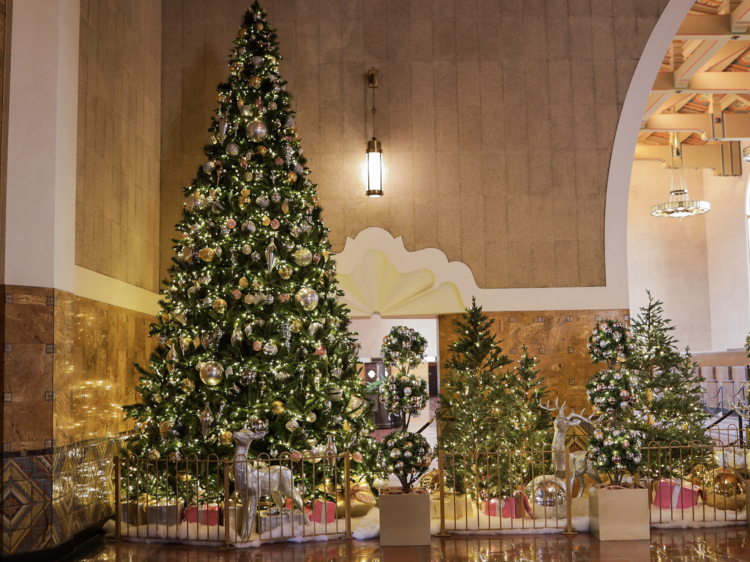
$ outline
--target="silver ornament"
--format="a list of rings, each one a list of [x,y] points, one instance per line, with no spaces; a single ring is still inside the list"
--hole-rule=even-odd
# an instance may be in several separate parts
[[[204,384],[211,386],[216,386],[222,381],[224,369],[220,363],[211,361],[203,363],[200,368],[200,377]]]
[[[555,518],[560,519],[566,517],[566,491],[564,481],[551,475],[543,475],[535,477],[526,487],[524,493],[529,498],[530,514],[534,519]]]
[[[305,287],[301,289],[297,292],[295,296],[295,300],[302,306],[303,310],[309,312],[315,309],[318,304],[319,300],[318,294],[313,289]]]
[[[248,124],[246,129],[247,135],[250,139],[256,142],[260,141],[266,137],[268,133],[268,128],[266,124],[259,121],[253,121]]]

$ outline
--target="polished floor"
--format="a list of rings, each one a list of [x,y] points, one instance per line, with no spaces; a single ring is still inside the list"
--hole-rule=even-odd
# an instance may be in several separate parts
[[[415,547],[380,547],[377,541],[364,541],[292,544],[288,543],[272,544],[253,549],[224,550],[177,545],[125,543],[113,544],[101,542],[99,549],[90,549],[84,556],[71,557],[67,562],[95,561],[160,562],[194,562],[215,561],[238,562],[316,562],[320,561],[383,562],[485,562],[498,561],[559,562],[689,562],[703,561],[750,562],[750,532],[744,526],[704,530],[688,530],[652,531],[651,541],[601,542],[588,534],[566,537],[558,534],[548,535],[451,537],[443,539],[433,538],[431,546]]]

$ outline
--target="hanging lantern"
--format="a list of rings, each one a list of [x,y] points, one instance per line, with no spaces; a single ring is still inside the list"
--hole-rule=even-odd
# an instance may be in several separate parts
[[[710,203],[706,201],[690,200],[685,179],[682,150],[676,133],[670,133],[671,157],[671,183],[670,198],[668,202],[652,206],[650,211],[653,216],[658,217],[677,218],[681,219],[685,217],[703,214],[710,210]]]

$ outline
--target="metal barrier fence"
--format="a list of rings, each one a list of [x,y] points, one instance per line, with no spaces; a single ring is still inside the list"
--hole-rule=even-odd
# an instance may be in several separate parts
[[[215,454],[204,460],[193,456],[180,460],[129,458],[114,457],[115,503],[115,541],[130,537],[180,540],[211,543],[223,542],[228,549],[234,544],[255,541],[261,542],[326,535],[352,538],[351,503],[350,452],[337,455],[316,456],[308,455],[294,460],[289,457],[273,459],[264,454],[255,460],[247,460],[242,457],[221,460]],[[332,508],[329,499],[340,489],[343,494],[344,513],[341,519],[330,512]],[[312,482],[312,502],[303,502],[305,476]],[[256,508],[253,514],[244,491],[249,488],[256,490]],[[275,504],[261,513],[258,502],[263,496],[270,496]],[[339,478],[338,464],[343,464],[343,478]],[[287,503],[281,503],[282,493]]]

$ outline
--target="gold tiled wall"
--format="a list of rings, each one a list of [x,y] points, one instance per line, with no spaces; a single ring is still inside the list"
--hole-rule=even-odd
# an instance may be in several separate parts
[[[81,0],[75,259],[77,265],[154,292],[158,292],[161,113],[161,2],[120,2],[109,0]]]
[[[61,291],[55,291],[57,301],[55,325],[56,346],[55,390],[56,394],[55,415],[55,446],[62,446],[107,436],[115,436],[132,429],[132,422],[123,420],[121,406],[137,401],[135,390],[139,376],[134,366],[135,362],[146,367],[157,340],[148,337],[150,324],[157,320],[153,316],[80,297]]]
[[[478,285],[487,288],[593,286],[605,285],[604,224],[607,177],[616,127],[633,72],[666,0],[620,0],[616,1],[396,0],[263,0],[272,26],[278,28],[282,77],[288,80],[303,146],[320,193],[335,252],[341,251],[346,240],[368,227],[380,227],[402,238],[408,251],[434,246],[470,267]],[[162,170],[162,271],[170,264],[172,227],[181,218],[181,186],[188,185],[204,160],[203,145],[216,103],[215,85],[227,78],[227,56],[247,3],[165,0],[163,45]],[[364,196],[364,150],[370,135],[370,95],[364,73],[374,65],[378,70],[376,133],[382,142],[386,167],[385,198],[369,199]]]
[[[606,366],[606,364],[592,364],[586,345],[597,319],[610,318],[629,323],[629,310],[572,310],[565,311],[487,312],[488,318],[495,320],[491,330],[502,342],[503,352],[514,362],[521,358],[523,344],[527,346],[529,354],[536,356],[540,360],[538,368],[548,387],[548,398],[566,401],[570,407],[580,409],[586,407],[590,414],[590,408],[584,387],[592,375]],[[461,318],[461,314],[439,315],[440,360],[444,362],[450,357],[449,346],[456,338],[453,321]]]

